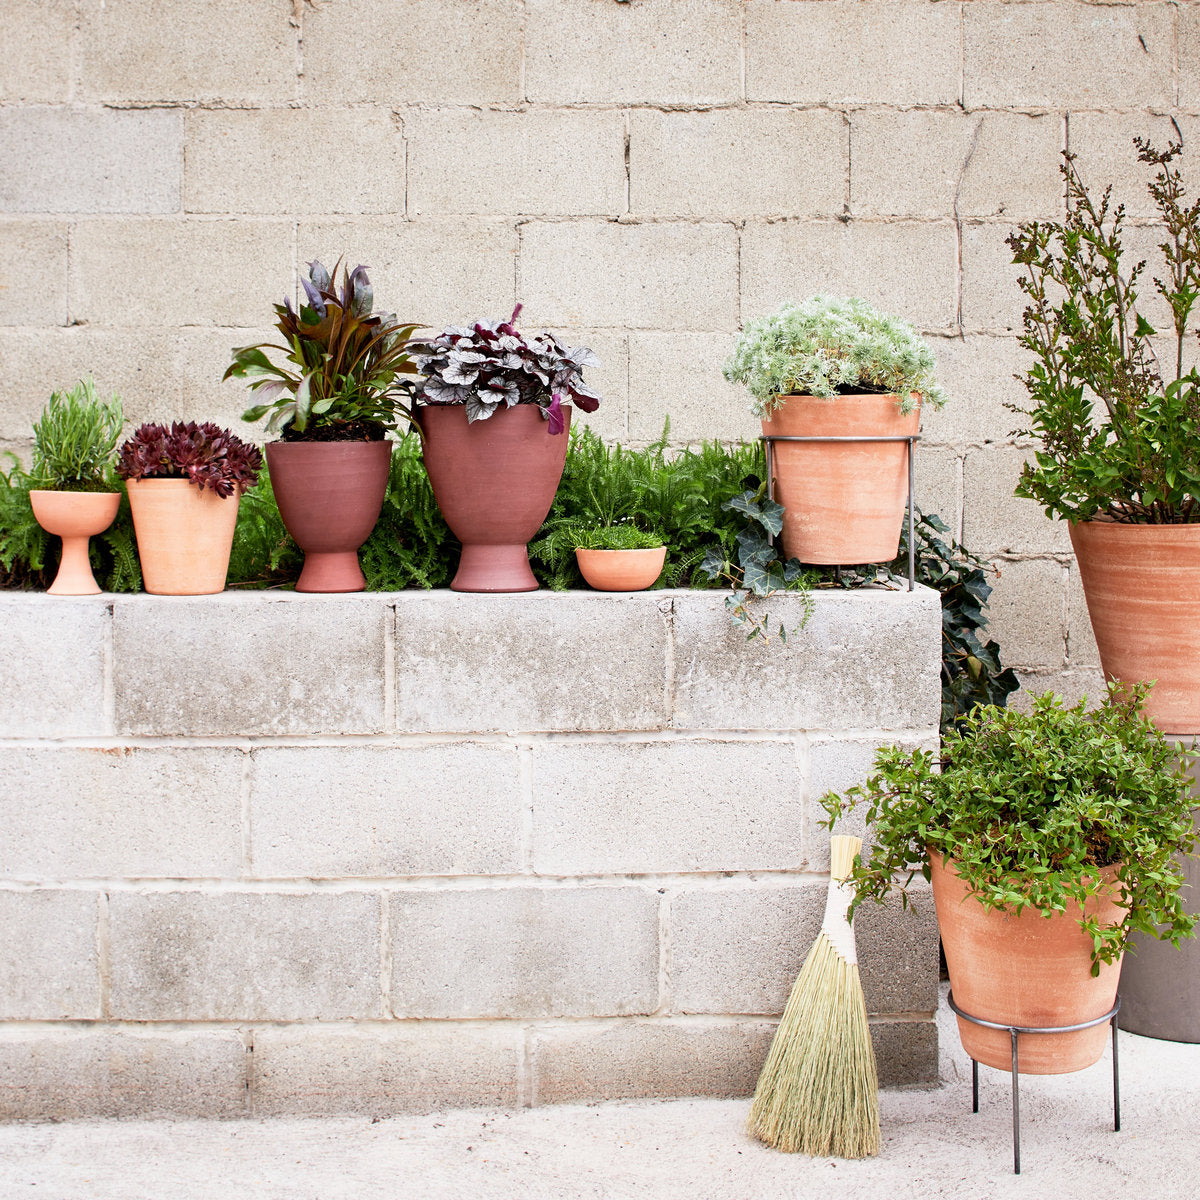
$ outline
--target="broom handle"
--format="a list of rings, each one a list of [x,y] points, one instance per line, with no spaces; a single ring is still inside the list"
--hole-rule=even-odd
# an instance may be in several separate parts
[[[830,838],[831,880],[837,882],[845,881],[851,874],[854,858],[861,850],[862,838],[842,835],[835,835]]]
[[[862,838],[849,836],[835,836],[830,839],[831,874],[821,931],[831,942],[835,950],[848,965],[855,964],[857,959],[853,929],[846,914],[853,896],[853,890],[846,882],[852,870],[854,858],[861,849]]]

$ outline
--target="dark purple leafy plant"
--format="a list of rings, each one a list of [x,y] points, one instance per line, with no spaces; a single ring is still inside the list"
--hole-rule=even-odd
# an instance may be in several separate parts
[[[465,404],[468,422],[487,419],[502,407],[536,403],[549,423],[549,433],[558,434],[566,428],[561,407],[568,401],[587,413],[597,410],[600,398],[583,383],[582,368],[599,366],[599,360],[591,350],[581,347],[567,350],[549,331],[527,338],[514,327],[522,306],[518,304],[508,321],[480,322],[469,328],[449,327],[431,342],[414,347],[414,361],[425,379],[416,396],[418,403],[438,405]]]
[[[155,423],[142,424],[120,447],[116,471],[123,479],[166,478],[184,478],[202,488],[209,488],[222,498],[231,496],[236,488],[244,491],[255,484],[262,462],[262,454],[258,449],[211,422],[175,422],[169,427]]]

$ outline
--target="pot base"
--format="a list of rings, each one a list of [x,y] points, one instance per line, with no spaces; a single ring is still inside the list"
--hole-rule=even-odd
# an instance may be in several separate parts
[[[535,591],[540,587],[530,568],[526,545],[518,543],[506,545],[488,544],[463,544],[459,567],[450,586],[452,590],[462,592],[484,592],[489,593]]]
[[[296,592],[321,593],[345,593],[365,590],[366,580],[359,564],[357,550],[323,552],[310,550],[305,553],[304,564],[295,586]]]

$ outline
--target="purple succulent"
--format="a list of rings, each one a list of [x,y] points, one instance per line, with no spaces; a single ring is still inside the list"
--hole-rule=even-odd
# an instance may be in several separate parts
[[[155,423],[142,424],[120,447],[117,466],[117,474],[126,479],[161,478],[186,478],[201,488],[209,488],[222,498],[231,496],[236,488],[243,491],[254,484],[262,464],[262,456],[258,448],[239,439],[228,430],[211,423],[175,422],[169,427]]]

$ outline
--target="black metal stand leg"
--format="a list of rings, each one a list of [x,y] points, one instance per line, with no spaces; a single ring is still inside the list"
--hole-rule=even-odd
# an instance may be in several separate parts
[[[977,1114],[979,1111],[979,1065],[977,1061],[972,1058],[972,1097],[973,1103],[972,1112]]]
[[[1118,1042],[1118,1016],[1114,1015],[1112,1021],[1112,1045],[1113,1081],[1114,1131],[1119,1132],[1121,1128]]]
[[[1014,1027],[1011,1031],[1012,1072],[1013,1147],[1014,1163],[1014,1173],[1020,1175],[1020,1115],[1019,1092],[1018,1032]]]

